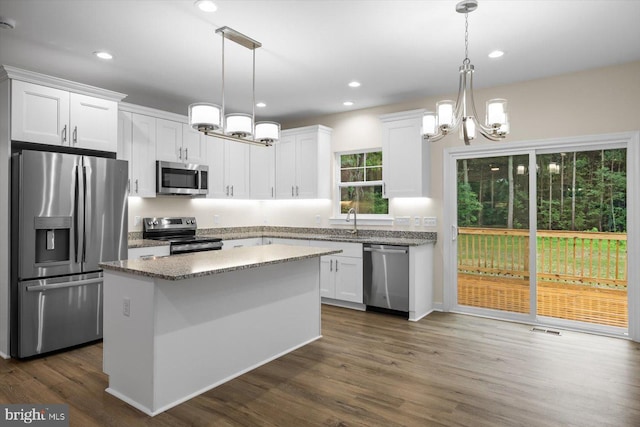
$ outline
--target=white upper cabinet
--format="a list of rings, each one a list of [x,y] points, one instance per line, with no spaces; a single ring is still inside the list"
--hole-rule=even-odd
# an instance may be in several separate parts
[[[183,162],[184,153],[183,152],[183,140],[182,123],[164,119],[156,118],[156,160],[175,162]]]
[[[111,152],[117,152],[117,102],[17,80],[12,80],[11,113],[11,140]]]
[[[159,118],[157,120],[157,131],[156,154],[157,160],[183,163],[198,164],[202,164],[206,163],[206,143],[205,136],[201,133],[193,129],[188,124]]]
[[[206,140],[207,165],[209,166],[209,185],[208,198],[225,198],[244,199],[249,198],[250,174],[249,170],[250,154],[250,145],[238,142],[224,140],[216,137],[207,137]]]
[[[382,141],[384,197],[429,197],[430,158],[429,153],[429,145],[422,140],[422,122],[423,110],[415,110],[406,112],[390,114],[381,116],[383,135]]]
[[[115,152],[117,149],[117,119],[118,107],[117,102],[102,99],[74,93],[70,93],[70,118],[71,142],[73,147],[110,152]]]
[[[225,187],[225,141],[219,138],[211,136],[205,136],[206,152],[206,163],[209,167],[208,176],[208,191],[207,198],[226,198]]]
[[[249,169],[250,161],[250,145],[238,142],[230,141],[225,141],[225,193],[227,197],[234,198],[248,198],[250,193],[249,189],[250,181]]]
[[[118,115],[118,158],[129,162],[129,195],[140,197],[156,197],[155,157],[156,151],[156,118],[126,111],[120,111]]]
[[[251,199],[263,200],[275,198],[275,147],[266,147],[250,145],[250,195]]]
[[[275,180],[276,192],[276,198],[286,199],[297,198],[329,198],[331,182],[331,129],[320,125],[282,131],[280,140],[274,144],[276,159],[276,176]]]
[[[202,133],[194,129],[187,124],[182,124],[182,135],[183,159],[186,163],[197,164],[206,164],[207,160],[206,152],[208,137]]]

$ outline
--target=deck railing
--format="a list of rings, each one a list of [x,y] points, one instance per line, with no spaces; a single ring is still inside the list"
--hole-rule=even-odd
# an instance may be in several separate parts
[[[536,267],[538,280],[570,284],[580,284],[603,288],[626,289],[627,283],[627,256],[626,233],[611,233],[538,230],[537,235],[537,260]],[[459,272],[506,277],[529,278],[529,230],[477,228],[462,228],[458,229],[458,268]]]

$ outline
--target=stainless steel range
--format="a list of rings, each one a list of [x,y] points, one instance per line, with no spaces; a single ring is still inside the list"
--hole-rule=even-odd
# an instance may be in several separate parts
[[[166,241],[170,243],[170,254],[175,254],[215,250],[221,250],[223,245],[222,239],[217,237],[201,236],[196,236],[197,225],[195,217],[154,217],[154,218],[143,218],[143,239],[149,239]]]

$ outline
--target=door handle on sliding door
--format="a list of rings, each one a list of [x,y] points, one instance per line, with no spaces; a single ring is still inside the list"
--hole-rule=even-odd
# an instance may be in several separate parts
[[[452,238],[452,242],[453,241],[457,240],[458,233],[458,229],[457,225],[451,225]]]

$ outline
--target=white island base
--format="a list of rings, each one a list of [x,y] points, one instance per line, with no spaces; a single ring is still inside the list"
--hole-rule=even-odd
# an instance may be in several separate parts
[[[106,269],[104,273],[104,372],[109,375],[108,392],[149,415],[153,416],[298,348],[321,337],[319,282],[320,258],[316,257],[179,280],[170,280]]]

